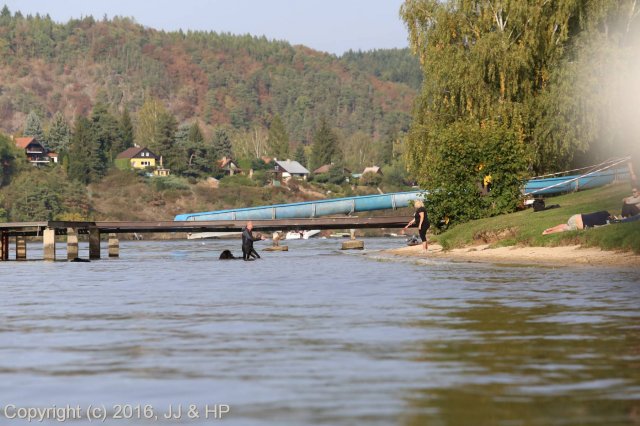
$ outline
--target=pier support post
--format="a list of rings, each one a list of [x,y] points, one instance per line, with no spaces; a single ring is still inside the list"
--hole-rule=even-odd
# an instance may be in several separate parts
[[[101,258],[100,250],[100,232],[98,228],[93,227],[89,229],[89,256],[90,260],[96,260]]]
[[[8,234],[6,231],[2,231],[0,235],[0,261],[7,261],[9,257],[9,239]]]
[[[55,233],[55,229],[48,228],[43,231],[43,256],[45,261],[55,261],[56,251]]]
[[[116,234],[114,233],[110,233],[109,235],[108,246],[108,256],[111,258],[115,258],[119,257],[119,241]]]
[[[79,257],[78,238],[77,234],[76,229],[72,228],[67,228],[67,260],[73,260]]]
[[[355,229],[350,229],[351,239],[342,243],[342,248],[340,249],[345,250],[356,249],[360,250],[364,249],[364,242],[359,240],[356,240],[355,233]]]
[[[26,238],[23,236],[16,236],[16,260],[26,260],[27,258],[27,253]]]

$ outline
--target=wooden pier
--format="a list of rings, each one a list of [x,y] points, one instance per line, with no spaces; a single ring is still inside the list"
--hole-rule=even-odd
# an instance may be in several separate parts
[[[119,249],[118,234],[129,233],[187,233],[210,232],[240,232],[248,221],[155,221],[133,222],[98,221],[94,222],[64,221],[16,222],[0,223],[0,260],[9,260],[10,241],[14,239],[16,246],[16,260],[27,260],[26,237],[42,237],[44,260],[56,261],[56,236],[67,236],[67,259],[72,260],[78,257],[78,235],[88,235],[89,245],[89,258],[93,260],[101,258],[100,245],[102,235],[109,234],[109,257],[118,257]],[[325,217],[309,219],[253,220],[253,231],[279,231],[321,229],[402,228],[409,220],[405,217]]]

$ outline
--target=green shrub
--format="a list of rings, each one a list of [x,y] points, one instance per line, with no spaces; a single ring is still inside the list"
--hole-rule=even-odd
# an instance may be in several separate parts
[[[359,180],[359,183],[363,185],[370,186],[379,186],[382,181],[382,176],[378,174],[372,172],[368,172],[364,174],[363,174]]]
[[[125,158],[121,158],[119,159],[115,159],[114,162],[115,167],[119,170],[125,171],[131,169],[130,160],[130,159]]]
[[[151,181],[152,185],[157,191],[174,190],[187,190],[190,188],[188,180],[182,177],[176,176],[169,176],[167,177],[154,177]]]
[[[447,127],[428,131],[428,147],[423,154],[428,156],[429,160],[420,181],[421,187],[430,190],[426,205],[430,218],[435,222],[447,217],[453,222],[463,222],[484,217],[488,217],[515,211],[519,202],[528,162],[525,147],[514,132],[502,126],[492,123],[457,122]],[[485,176],[492,176],[492,190],[485,196],[481,195],[482,183]]]
[[[327,173],[321,173],[313,175],[313,181],[317,183],[325,183],[329,182],[329,174]]]

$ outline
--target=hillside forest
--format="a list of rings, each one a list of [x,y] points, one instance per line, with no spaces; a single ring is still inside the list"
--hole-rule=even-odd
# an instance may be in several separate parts
[[[120,219],[165,218],[190,209],[208,210],[369,191],[382,184],[389,189],[403,188],[412,181],[405,171],[404,142],[411,120],[411,109],[423,77],[416,57],[407,49],[349,52],[340,57],[260,37],[211,32],[166,32],[144,27],[127,17],[96,20],[90,16],[57,24],[48,16],[22,14],[4,7],[0,12],[0,148],[1,159],[0,220],[115,218]],[[268,158],[295,159],[310,170],[326,164],[334,164],[329,175],[317,176],[315,182],[295,184],[295,190],[269,187]],[[164,167],[171,169],[170,178],[148,178],[148,173],[117,169],[116,156],[131,146],[146,147],[162,158]],[[32,136],[49,150],[58,154],[58,165],[34,167],[24,162],[24,153],[15,148],[15,138]],[[243,170],[255,170],[251,179],[245,175],[225,178],[217,163],[223,157],[233,158]],[[373,165],[383,167],[383,176],[348,184],[349,174]],[[220,188],[213,190],[207,183],[209,178],[222,178]]]

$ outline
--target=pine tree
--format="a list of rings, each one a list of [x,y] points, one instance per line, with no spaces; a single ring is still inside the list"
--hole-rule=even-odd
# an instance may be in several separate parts
[[[76,122],[69,148],[69,163],[68,174],[69,178],[87,184],[92,181],[90,158],[92,154],[93,136],[91,127],[91,123],[86,117],[80,117]]]
[[[24,158],[24,155],[19,155],[16,150],[15,143],[8,137],[0,133],[0,186],[8,183],[10,178],[15,170],[18,158]]]
[[[174,136],[173,147],[173,153],[163,158],[165,167],[171,168],[172,174],[183,174],[188,169],[188,165],[191,153],[189,150],[189,145],[188,140],[191,126],[187,124],[182,124],[177,129]]]
[[[217,128],[214,133],[212,144],[215,152],[215,158],[220,159],[224,157],[230,158],[233,156],[232,147],[231,141],[228,134],[226,130],[222,128]]]
[[[155,139],[157,144],[155,148],[155,154],[169,157],[175,157],[176,155],[174,143],[178,125],[174,116],[167,111],[166,111],[158,118],[157,134]]]
[[[106,104],[99,102],[94,106],[91,118],[93,136],[92,147],[92,151],[90,159],[92,174],[92,178],[95,182],[100,179],[105,175],[111,161],[119,152],[113,153],[113,145],[119,146],[117,139],[120,135],[120,129],[118,120],[109,112]]]
[[[44,132],[42,128],[40,116],[34,111],[30,111],[26,119],[24,131],[24,136],[29,136],[33,137],[44,146],[48,146]]]
[[[130,114],[126,107],[119,118],[118,123],[118,137],[113,143],[112,150],[114,157],[125,150],[134,146],[134,129]]]
[[[273,120],[269,129],[268,141],[269,151],[269,155],[275,158],[282,159],[288,159],[290,154],[289,137],[282,121],[279,115],[276,115]]]
[[[294,156],[294,160],[305,167],[307,167],[307,160],[304,147],[301,143],[300,143],[296,149]]]
[[[207,169],[207,152],[204,142],[204,137],[198,123],[194,122],[189,128],[186,137],[186,141],[185,145],[187,149],[189,168],[199,174]]]
[[[49,150],[50,149],[55,152],[60,153],[68,149],[71,138],[71,132],[68,123],[61,112],[56,112],[48,132],[47,138]]]
[[[330,164],[335,156],[339,154],[338,145],[338,138],[334,131],[330,128],[326,119],[322,119],[319,128],[314,135],[310,162],[311,169],[315,169],[325,164]]]

